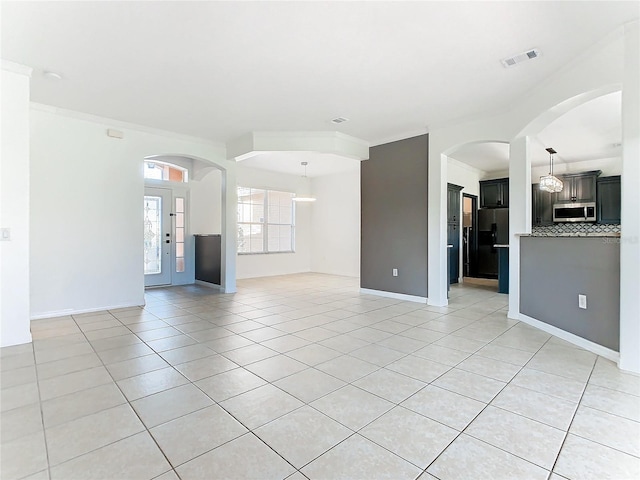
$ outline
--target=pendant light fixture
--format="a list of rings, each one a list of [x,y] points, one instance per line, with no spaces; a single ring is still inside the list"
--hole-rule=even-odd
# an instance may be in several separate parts
[[[310,195],[306,194],[302,194],[296,193],[296,196],[292,200],[296,202],[315,202],[316,198]],[[299,188],[299,190],[307,191],[306,185],[307,179],[307,168],[308,162],[305,161],[300,163],[304,168],[304,173],[301,180],[302,188]]]
[[[552,193],[556,193],[562,191],[563,187],[563,182],[559,179],[553,175],[553,155],[557,153],[553,148],[547,148],[546,150],[550,155],[550,165],[549,174],[545,176],[541,176],[539,186],[540,190],[545,191]]]

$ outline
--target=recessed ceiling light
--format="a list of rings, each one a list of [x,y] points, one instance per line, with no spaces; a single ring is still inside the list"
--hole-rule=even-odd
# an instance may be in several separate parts
[[[349,121],[349,119],[342,117],[338,117],[331,120],[331,123],[338,124],[343,123]]]
[[[44,71],[43,74],[44,77],[49,80],[58,81],[62,80],[62,76],[58,73],[51,71]]]
[[[501,62],[505,68],[513,67],[519,63],[523,62],[527,60],[531,60],[539,57],[541,54],[540,50],[536,48],[520,53],[508,58],[502,59]]]

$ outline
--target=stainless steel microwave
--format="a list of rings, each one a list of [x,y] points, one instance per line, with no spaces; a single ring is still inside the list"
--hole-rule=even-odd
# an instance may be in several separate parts
[[[556,203],[553,207],[553,222],[596,222],[596,206],[595,202],[588,202],[586,203]]]

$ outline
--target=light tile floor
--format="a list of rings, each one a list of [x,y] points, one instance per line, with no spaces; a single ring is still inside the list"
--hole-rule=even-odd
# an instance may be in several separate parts
[[[225,295],[197,285],[148,290],[146,308],[133,308],[33,321],[33,344],[1,349],[1,479],[184,479],[457,479],[640,479],[640,377],[620,372],[613,363],[506,317],[507,298],[481,287],[457,286],[452,289],[450,307],[442,308],[359,294],[357,279],[314,274],[306,274],[239,281],[238,293]]]

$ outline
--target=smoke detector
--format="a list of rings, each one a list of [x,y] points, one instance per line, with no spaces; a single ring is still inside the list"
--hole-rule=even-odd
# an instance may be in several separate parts
[[[331,120],[331,123],[336,124],[340,124],[348,121],[349,119],[342,117],[338,117]]]
[[[530,60],[537,58],[541,56],[541,52],[536,48],[529,50],[501,60],[502,65],[506,68],[509,68],[514,66],[525,61]]]

